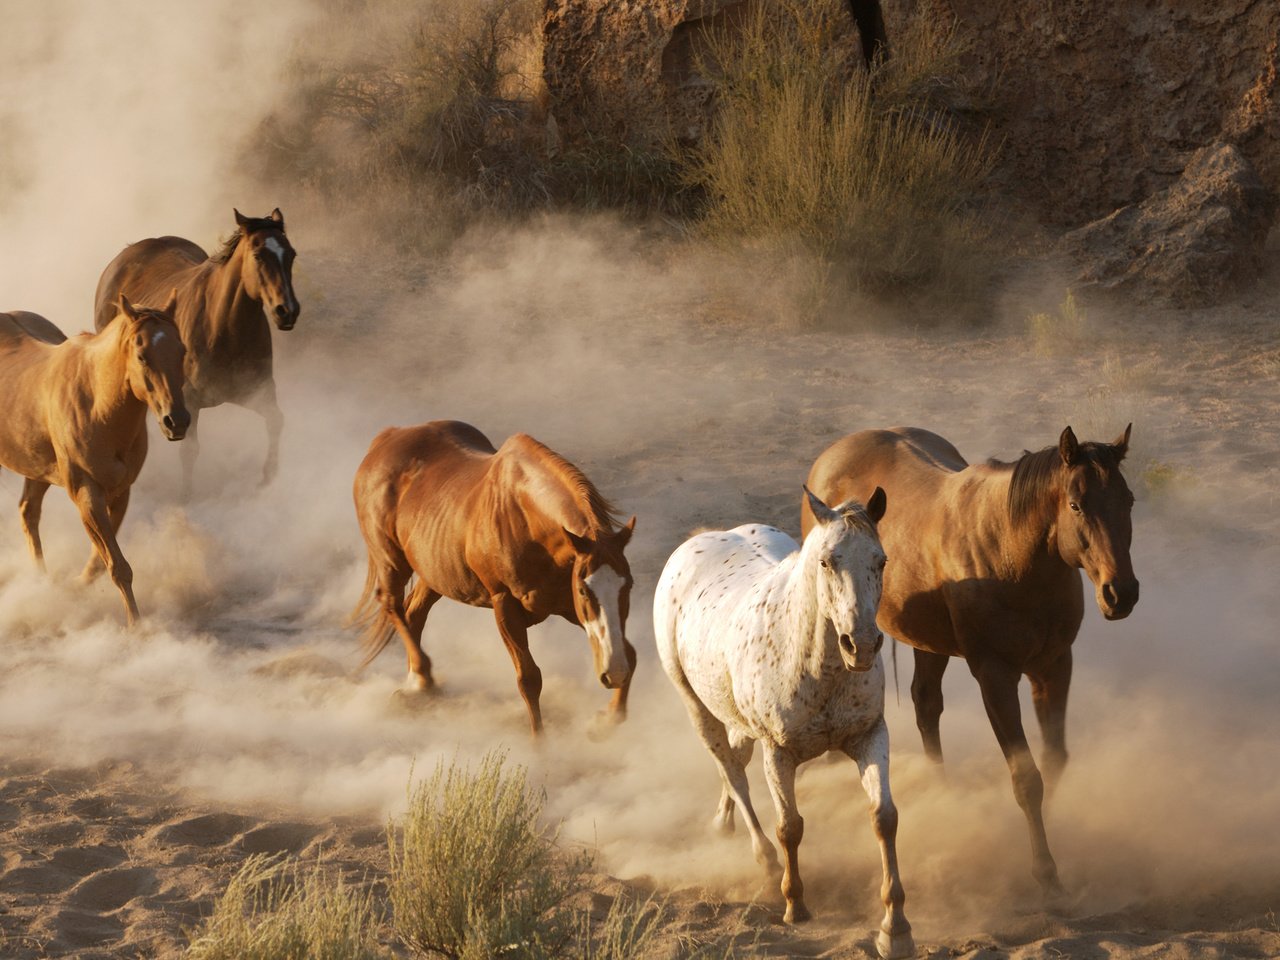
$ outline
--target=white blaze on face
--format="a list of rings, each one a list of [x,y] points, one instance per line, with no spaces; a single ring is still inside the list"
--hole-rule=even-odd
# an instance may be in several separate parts
[[[625,677],[630,672],[623,645],[623,627],[620,614],[619,599],[625,580],[611,566],[603,565],[583,580],[597,602],[599,613],[597,619],[583,625],[599,645],[605,669],[611,678]]]
[[[290,313],[294,308],[295,304],[291,284],[284,275],[285,257],[285,248],[277,237],[269,237],[263,241],[263,248],[275,255],[281,266],[283,305]]]
[[[160,342],[160,340],[165,337],[165,333],[162,331],[157,331],[153,336],[151,341],[153,345]]]

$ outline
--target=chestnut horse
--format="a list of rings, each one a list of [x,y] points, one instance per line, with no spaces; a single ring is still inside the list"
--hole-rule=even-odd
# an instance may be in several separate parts
[[[138,619],[130,567],[119,549],[117,534],[129,502],[130,491],[147,455],[146,413],[150,407],[168,440],[182,440],[191,420],[182,396],[184,348],[173,319],[174,297],[162,310],[136,308],[121,294],[116,315],[101,333],[67,339],[56,326],[36,314],[0,312],[0,465],[26,477],[20,505],[22,523],[34,560],[45,569],[38,527],[44,495],[52,484],[63,486],[78,509],[94,548],[83,578],[91,580],[105,567],[122,596],[130,626]]]
[[[189,240],[171,236],[143,240],[128,246],[106,267],[98,283],[95,302],[95,325],[100,331],[113,319],[117,297],[123,292],[136,301],[153,302],[176,287],[179,301],[174,315],[186,348],[186,397],[193,417],[182,452],[184,495],[190,496],[194,464],[198,453],[197,427],[200,410],[229,402],[255,411],[267,421],[268,445],[262,483],[270,483],[277,471],[283,417],[276,398],[269,316],[283,332],[294,328],[300,308],[293,291],[292,267],[296,255],[287,238],[282,213],[276,208],[267,218],[251,218],[234,211],[237,229],[213,257]]]
[[[917,721],[928,757],[941,763],[942,678],[950,657],[963,657],[980,687],[986,710],[1011,773],[1014,794],[1029,823],[1035,877],[1050,896],[1061,891],[1041,812],[1046,783],[1051,790],[1066,764],[1065,719],[1074,643],[1084,610],[1080,567],[1095,584],[1097,604],[1107,620],[1124,619],[1137,604],[1139,589],[1130,560],[1132,495],[1119,469],[1130,439],[1131,423],[1114,443],[1079,442],[1068,425],[1055,445],[1008,463],[968,464],[948,441],[919,427],[864,431],[841,438],[818,457],[809,475],[809,487],[829,502],[865,495],[882,486],[895,507],[879,529],[889,557],[878,621],[885,632],[915,647],[915,670],[911,688]],[[1033,702],[1044,739],[1044,780],[1033,760],[1022,725],[1017,687],[1023,674],[1030,678]],[[808,504],[802,502],[802,528],[807,531],[814,523]]]
[[[408,687],[419,692],[434,688],[430,661],[420,644],[429,609],[443,596],[473,606],[491,608],[513,664],[534,733],[541,731],[541,673],[529,652],[527,628],[556,615],[585,628],[601,685],[615,691],[605,721],[622,722],[637,655],[624,634],[633,577],[623,551],[633,533],[635,518],[617,530],[611,505],[576,467],[528,435],[513,435],[497,450],[477,428],[457,421],[435,421],[420,426],[384,429],[375,439],[355,475],[354,492],[356,511],[368,551],[368,577],[351,621],[365,623],[366,665],[385,647],[394,631],[402,638],[408,658]],[[405,587],[416,576],[406,603]]]

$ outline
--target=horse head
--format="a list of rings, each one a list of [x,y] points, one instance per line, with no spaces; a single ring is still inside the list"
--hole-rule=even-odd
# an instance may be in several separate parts
[[[886,509],[886,494],[878,486],[864,507],[852,499],[832,509],[805,486],[804,490],[810,507],[817,522],[806,539],[803,550],[815,578],[819,622],[830,623],[837,636],[839,652],[846,669],[861,672],[871,669],[883,644],[883,636],[876,623],[886,559],[876,527]]]
[[[133,395],[151,409],[167,439],[174,441],[184,438],[192,420],[185,403],[183,395],[185,348],[174,320],[177,297],[176,289],[166,305],[159,309],[133,306],[124,294],[120,294],[118,306],[125,325],[121,333],[122,350],[126,359],[126,378]]]
[[[292,268],[296,254],[287,237],[282,212],[276,207],[267,218],[244,217],[237,209],[233,212],[245,246],[245,251],[241,275],[245,293],[261,304],[264,312],[283,331],[292,330],[301,310],[293,289]]]
[[[1130,615],[1139,598],[1139,583],[1134,575],[1130,553],[1132,534],[1131,514],[1134,498],[1120,470],[1120,464],[1127,452],[1132,424],[1128,424],[1121,436],[1111,443],[1078,442],[1070,426],[1062,432],[1057,446],[1061,464],[1056,523],[1057,550],[1065,563],[1083,570],[1095,586],[1097,603],[1106,620],[1120,620]]]
[[[636,520],[634,516],[616,532],[604,534],[594,539],[564,530],[574,551],[571,587],[575,612],[586,632],[591,645],[597,674],[602,685],[610,689],[622,688],[630,678],[632,667],[626,653],[625,629],[633,580],[628,562],[623,552],[632,535]]]

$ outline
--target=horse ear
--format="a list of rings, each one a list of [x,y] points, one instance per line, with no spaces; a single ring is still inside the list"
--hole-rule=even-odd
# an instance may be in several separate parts
[[[175,313],[178,301],[178,290],[175,286],[171,292],[169,300],[161,311],[172,319]]]
[[[616,547],[620,550],[624,549],[629,542],[634,531],[637,517],[633,515],[631,519],[616,532],[613,539]]]
[[[1064,464],[1069,467],[1075,463],[1078,457],[1079,445],[1072,428],[1068,425],[1060,435],[1059,444],[1059,451]]]
[[[595,546],[594,542],[588,538],[580,536],[565,528],[561,527],[576,552],[580,554],[589,554],[594,550]]]
[[[887,497],[884,490],[878,485],[866,504],[866,512],[870,520],[874,523],[878,524],[885,514],[887,503]]]
[[[273,209],[269,217],[273,221],[279,224],[283,231],[284,219],[281,211],[278,207]]]
[[[840,515],[821,500],[804,484],[803,489],[806,495],[809,506],[816,520],[820,523],[826,524],[838,519]]]
[[[240,213],[238,209],[232,208],[237,226],[244,228],[248,224],[249,220]]]
[[[1127,453],[1133,423],[1129,423],[1126,427],[1122,435],[1115,440],[1111,445],[1116,455],[1117,460],[1123,460]]]
[[[131,320],[137,320],[137,313],[134,307],[122,291],[119,295],[118,307],[120,311],[124,314]]]

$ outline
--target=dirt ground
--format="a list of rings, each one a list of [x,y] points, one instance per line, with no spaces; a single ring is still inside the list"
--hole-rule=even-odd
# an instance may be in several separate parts
[[[957,328],[936,317],[890,327],[853,307],[842,330],[794,330],[771,318],[769,276],[732,273],[612,226],[550,223],[476,241],[440,271],[381,266],[377,255],[307,248],[307,221],[290,221],[298,249],[299,327],[276,340],[286,435],[281,478],[259,491],[262,426],[243,410],[213,410],[204,417],[197,500],[178,502],[176,448],[155,446],[122,533],[146,623],[127,634],[113,591],[74,583],[88,545],[70,508],[55,490],[46,507],[47,580],[30,570],[15,510],[20,484],[1,473],[0,597],[0,955],[16,958],[172,956],[244,856],[268,850],[333,860],[359,876],[384,866],[383,821],[402,808],[411,770],[502,746],[542,784],[565,841],[596,848],[600,905],[626,888],[670,896],[670,938],[739,935],[747,955],[866,957],[878,919],[879,862],[859,786],[847,763],[815,761],[802,772],[799,798],[807,829],[800,856],[815,921],[785,928],[777,888],[758,874],[743,830],[729,840],[710,834],[717,775],[656,662],[648,603],[664,559],[693,528],[763,520],[797,532],[800,485],[813,458],[834,438],[865,427],[915,423],[948,436],[971,461],[1050,445],[1068,422],[1082,438],[1109,440],[1135,422],[1127,475],[1136,492],[1134,558],[1143,598],[1131,618],[1111,625],[1090,608],[1078,641],[1069,734],[1073,760],[1049,811],[1049,837],[1073,902],[1045,913],[1031,878],[1025,828],[973,683],[960,663],[946,677],[945,775],[924,760],[909,706],[910,655],[899,654],[901,701],[887,693],[903,877],[920,955],[937,957],[1256,958],[1280,956],[1280,698],[1276,698],[1280,471],[1280,261],[1253,294],[1209,311],[1171,312],[1087,300],[1079,332],[1031,337],[1027,314],[1057,309],[1064,287],[1043,279],[1012,286],[986,325]],[[546,741],[530,743],[509,663],[487,613],[440,604],[426,627],[444,696],[412,712],[393,697],[404,664],[391,649],[358,677],[356,639],[341,623],[363,584],[364,558],[350,503],[350,476],[377,428],[444,417],[468,420],[497,440],[524,429],[579,464],[639,527],[629,552],[637,584],[628,631],[641,656],[627,725],[604,743],[586,738],[590,717],[604,704],[581,633],[561,624],[536,628],[533,651],[545,671]],[[757,807],[771,830],[768,794],[753,778]]]

